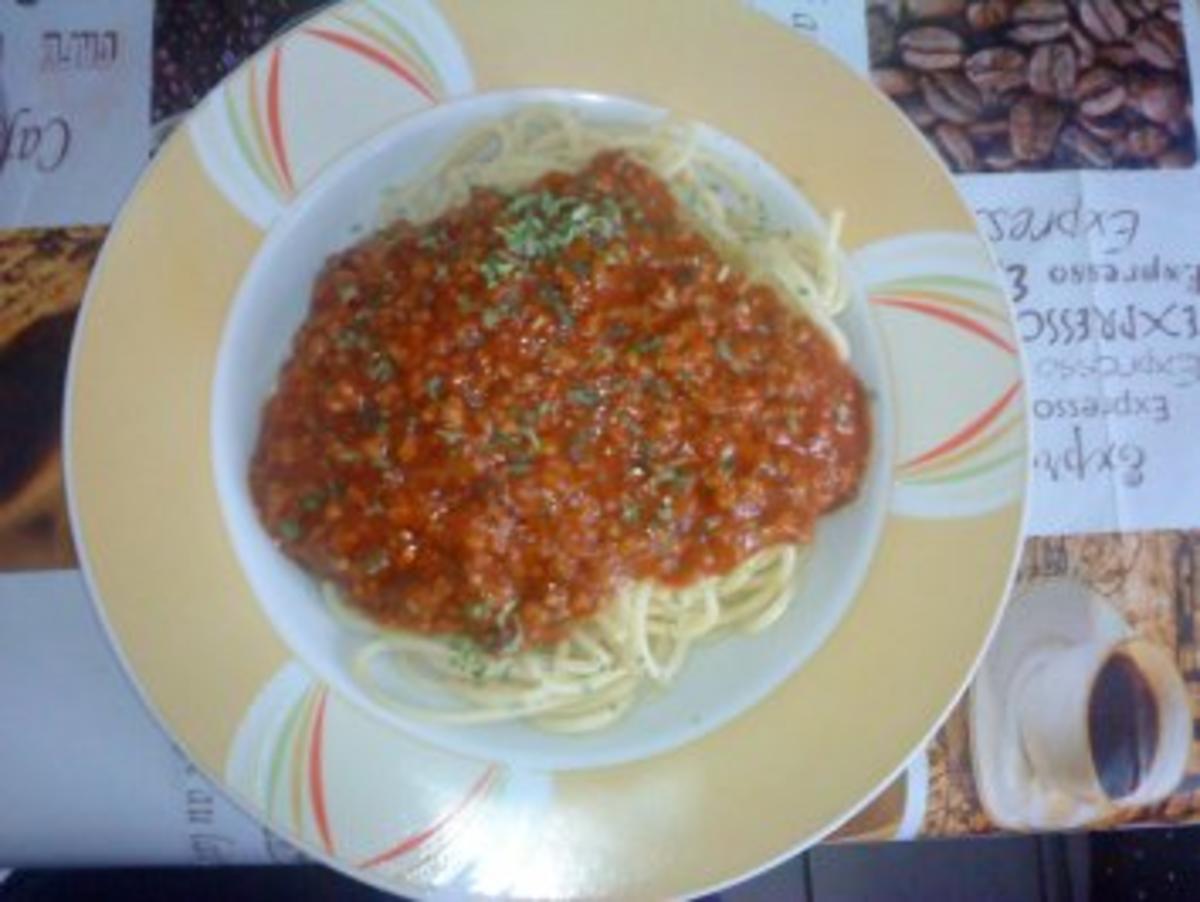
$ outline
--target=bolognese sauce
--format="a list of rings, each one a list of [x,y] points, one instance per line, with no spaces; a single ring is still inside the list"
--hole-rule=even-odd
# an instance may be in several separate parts
[[[425,224],[397,221],[329,260],[317,280],[310,310],[264,412],[250,475],[252,493],[266,527],[283,550],[377,623],[426,633],[467,635],[489,649],[528,647],[555,641],[574,623],[595,613],[625,580],[681,586],[728,571],[764,547],[810,541],[817,518],[856,495],[871,444],[864,387],[819,329],[768,285],[754,280],[697,228],[658,175],[620,151],[604,151],[575,173],[551,172],[519,191],[475,189],[466,203]]]

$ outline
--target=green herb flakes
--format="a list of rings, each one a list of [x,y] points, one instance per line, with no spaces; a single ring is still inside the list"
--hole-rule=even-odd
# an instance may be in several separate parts
[[[385,570],[389,566],[390,560],[386,551],[381,548],[376,548],[369,553],[364,560],[363,564],[365,572],[370,576],[377,575]]]
[[[577,387],[568,390],[567,395],[568,400],[577,405],[585,407],[594,407],[598,406],[601,400],[600,394],[594,389],[585,387]]]
[[[300,500],[300,506],[303,511],[310,513],[315,512],[323,508],[326,500],[326,494],[321,491],[312,491],[303,495]]]
[[[396,366],[386,354],[376,354],[371,358],[367,368],[367,374],[374,382],[386,382],[391,380],[396,374]]]

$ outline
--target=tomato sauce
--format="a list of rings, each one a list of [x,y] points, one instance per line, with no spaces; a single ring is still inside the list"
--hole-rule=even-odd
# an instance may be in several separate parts
[[[726,572],[768,545],[808,542],[818,517],[855,496],[871,443],[863,386],[818,329],[766,285],[752,282],[695,228],[660,178],[636,161],[615,151],[601,153],[576,173],[552,172],[514,194],[476,188],[468,202],[423,225],[397,222],[329,260],[315,286],[311,309],[265,409],[249,481],[265,526],[285,552],[319,577],[336,583],[352,605],[380,623],[427,633],[467,635],[492,650],[553,642],[574,622],[593,614],[624,580],[679,586]]]

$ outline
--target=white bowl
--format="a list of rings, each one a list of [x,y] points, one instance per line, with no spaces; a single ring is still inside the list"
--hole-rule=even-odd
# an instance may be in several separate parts
[[[352,677],[348,663],[362,639],[333,618],[322,601],[317,582],[279,551],[260,523],[248,489],[248,467],[259,432],[261,408],[274,387],[295,332],[308,313],[312,285],[327,257],[362,238],[362,229],[376,226],[384,191],[424,173],[467,132],[530,104],[556,103],[576,110],[586,121],[647,125],[667,115],[659,108],[624,98],[557,90],[524,90],[485,94],[439,106],[408,118],[351,151],[308,187],[274,223],[243,280],[224,327],[215,376],[211,432],[217,491],[231,542],[253,590],[274,627],[302,661],[340,694],[408,733],[442,747],[476,757],[540,769],[568,769],[618,764],[669,750],[713,730],[761,700],[816,652],[849,608],[868,569],[882,527],[890,484],[893,420],[885,404],[873,403],[874,450],[859,499],[820,522],[812,556],[796,587],[797,597],[779,621],[760,634],[727,637],[696,647],[675,683],[665,690],[648,692],[623,720],[592,734],[563,736],[520,723],[462,727],[437,725],[400,715],[375,701]],[[699,126],[699,141],[739,171],[766,202],[774,224],[796,228],[823,228],[822,221],[793,185],[750,149],[713,129]],[[875,398],[887,399],[883,355],[863,298],[859,294],[839,323],[851,341],[853,366]]]

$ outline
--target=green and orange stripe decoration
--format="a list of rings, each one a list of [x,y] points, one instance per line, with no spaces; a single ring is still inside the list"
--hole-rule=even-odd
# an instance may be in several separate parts
[[[479,800],[487,796],[498,781],[500,770],[497,765],[490,765],[484,770],[461,798],[429,826],[414,832],[400,840],[384,851],[359,863],[359,867],[364,869],[373,868],[399,859],[420,849],[440,834],[444,834],[448,826],[461,819],[462,815]]]
[[[382,68],[406,83],[431,103],[436,103],[444,93],[444,86],[433,62],[411,33],[387,7],[386,3],[365,1],[344,11],[332,13],[328,20],[319,20],[322,24],[303,27],[302,33],[345,49]]]
[[[307,690],[288,712],[268,759],[266,811],[273,819],[285,818],[290,831],[304,835],[306,821],[312,821],[320,848],[329,855],[339,854],[329,812],[328,788],[325,777],[326,714],[329,697],[328,688],[318,687]],[[459,823],[500,785],[504,772],[498,765],[486,765],[465,792],[431,823],[385,846],[384,850],[359,862],[359,868],[374,868],[400,860],[413,853],[428,850],[429,844],[447,834],[448,829]]]
[[[1023,385],[1017,377],[980,412],[932,447],[920,451],[898,464],[898,477],[906,484],[931,485],[959,482],[987,474],[1018,460],[1023,453],[1022,445],[1005,441],[1018,433],[1023,422],[1023,415],[1018,403]],[[991,283],[964,277],[942,276],[892,281],[872,288],[872,304],[934,319],[951,328],[959,330],[1015,359],[1020,354],[1009,330],[1009,320],[1003,311],[978,299],[991,298],[1002,304],[1003,298]]]
[[[265,90],[259,71],[259,57],[246,65],[247,77],[240,82],[244,92],[244,102],[239,107],[234,91],[237,81],[230,82],[223,93],[226,116],[240,153],[262,183],[278,197],[288,197],[295,193],[295,183],[287,153],[282,121],[281,84],[282,52],[277,44],[266,57]]]
[[[283,107],[282,76],[284,52],[294,37],[289,35],[265,53],[246,64],[246,78],[231,80],[222,92],[225,114],[239,152],[259,181],[280,200],[294,196],[297,187],[288,151]],[[301,27],[297,34],[329,44],[363,59],[396,77],[432,104],[445,95],[444,82],[432,60],[413,35],[398,19],[383,0],[364,0],[360,3],[314,20],[314,24]]]

